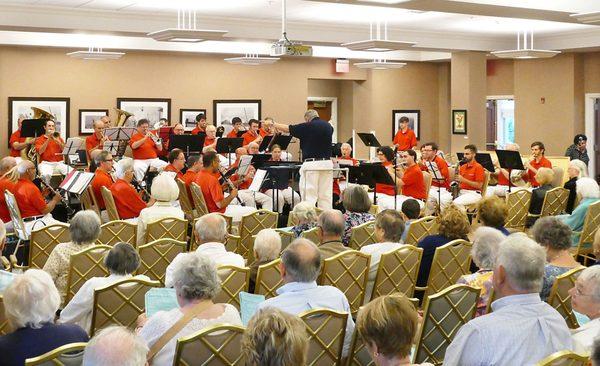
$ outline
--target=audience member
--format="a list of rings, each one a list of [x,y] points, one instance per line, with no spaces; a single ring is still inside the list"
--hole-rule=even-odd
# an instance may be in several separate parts
[[[579,178],[588,177],[587,168],[585,163],[578,159],[570,160],[567,170],[569,180],[565,182],[563,187],[569,190],[569,197],[567,201],[566,212],[569,214],[571,214],[574,208],[577,195],[576,183]]]
[[[344,231],[344,218],[342,213],[338,210],[333,209],[323,210],[318,219],[319,234],[320,240],[319,249],[323,258],[323,260],[350,249],[342,244],[342,238]]]
[[[105,366],[109,365],[130,366],[143,366],[148,364],[146,358],[149,350],[143,339],[125,327],[121,326],[111,326],[101,330],[90,340],[86,346],[83,361],[83,366]]]
[[[278,258],[281,251],[282,244],[280,235],[273,229],[263,229],[258,232],[254,241],[253,251],[254,257],[254,261],[250,266],[250,273],[249,292],[254,293],[256,277],[259,266],[270,263],[272,261]]]
[[[342,194],[343,205],[345,209],[344,218],[345,223],[344,232],[342,239],[343,244],[346,246],[349,244],[352,228],[373,220],[375,219],[374,215],[369,212],[371,205],[371,201],[368,194],[361,186],[355,185],[351,185],[346,188]]]
[[[531,201],[529,207],[529,213],[533,215],[537,215],[541,214],[541,212],[545,196],[548,191],[554,188],[551,184],[554,178],[554,171],[550,168],[540,167],[535,175],[535,181],[540,184],[538,187],[533,189],[532,192]],[[526,227],[530,228],[534,224],[538,217],[536,216],[529,216],[526,223]]]
[[[600,332],[600,266],[593,266],[585,269],[581,272],[575,283],[574,287],[569,290],[573,310],[588,317],[590,321],[576,329],[571,330],[573,339],[574,351],[583,354],[589,354],[592,350],[592,341]]]
[[[402,234],[401,241],[403,243],[407,242],[406,241],[408,230],[411,223],[416,220],[420,217],[421,208],[417,200],[413,199],[406,199],[402,204],[401,209],[405,222],[405,227]]]
[[[573,232],[572,241],[572,245],[578,245],[580,234],[574,232],[579,232],[583,230],[584,223],[590,204],[597,203],[600,197],[600,188],[597,182],[592,178],[584,177],[577,180],[576,185],[577,193],[581,198],[580,202],[570,215],[569,214],[557,216],[561,220],[570,227]]]
[[[509,235],[510,234],[504,226],[508,215],[508,207],[504,200],[495,195],[493,196],[487,197],[481,200],[478,204],[477,216],[482,224],[485,226],[491,227],[500,231],[505,235]]]
[[[315,227],[317,224],[318,214],[317,216],[315,205],[308,202],[304,201],[297,204],[292,211],[292,215],[295,216],[298,221],[296,225],[291,228],[291,230],[298,238],[302,232],[307,231]]]

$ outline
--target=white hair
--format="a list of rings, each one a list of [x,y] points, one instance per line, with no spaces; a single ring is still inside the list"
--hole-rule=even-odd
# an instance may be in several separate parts
[[[120,179],[124,177],[126,172],[130,170],[133,171],[134,167],[134,163],[133,159],[129,158],[122,158],[114,167],[115,171],[115,175]]]
[[[574,159],[569,162],[569,166],[571,166],[575,168],[579,171],[578,178],[587,177],[588,177],[587,166],[584,162],[578,159]]]
[[[600,188],[597,182],[592,178],[587,177],[583,177],[576,180],[576,188],[577,194],[581,195],[582,198],[600,198]]]
[[[200,241],[205,242],[215,242],[224,243],[227,235],[227,223],[224,218],[220,215],[216,213],[212,213],[201,216],[198,220],[195,225],[195,229],[197,234]]]
[[[592,290],[591,296],[597,301],[595,302],[600,302],[600,266],[594,265],[583,270],[579,275],[578,280],[589,283]]]
[[[100,366],[109,365],[132,366],[144,366],[146,363],[147,355],[149,349],[144,340],[139,336],[125,327],[121,326],[111,326],[101,330],[87,343],[83,359],[83,366]]]
[[[502,266],[505,270],[508,282],[514,289],[525,292],[538,293],[541,291],[544,273],[544,269],[546,258],[546,254],[544,248],[533,240],[520,233],[509,235],[499,246],[496,261],[496,267]]]
[[[277,231],[273,229],[263,229],[258,232],[254,241],[254,250],[258,259],[263,260],[273,260],[277,258],[281,250],[282,243],[281,242],[281,238]]]
[[[350,144],[348,143],[342,143],[340,147],[342,148],[347,147],[351,149],[352,151],[352,148]]]
[[[316,212],[315,205],[305,201],[302,201],[296,205],[293,209],[293,214],[297,217],[299,221],[304,222],[316,222],[318,217]]]
[[[208,129],[216,131],[216,127],[214,125],[210,124],[208,124],[206,128],[206,131],[210,130]]]
[[[18,164],[17,169],[18,173],[21,175],[25,174],[27,171],[29,169],[35,166],[34,165],[31,161],[22,161],[22,162]]]
[[[71,220],[70,223],[69,229],[71,237],[73,243],[79,244],[90,243],[94,243],[100,235],[101,227],[101,222],[99,217],[94,210],[84,210],[76,213]]]
[[[169,202],[177,200],[179,195],[179,188],[174,178],[166,174],[160,174],[153,179],[151,189],[151,195],[155,200],[165,202]]]
[[[495,263],[499,243],[503,241],[507,237],[501,232],[493,227],[482,226],[475,230],[473,237],[473,245],[471,251],[471,255],[475,264],[480,268],[485,269],[492,269]]]
[[[217,268],[212,259],[202,253],[194,252],[192,253],[185,253],[181,259],[174,264],[173,275],[173,284],[179,296],[187,300],[208,299],[212,300],[218,295],[221,289],[221,282],[217,272]]]
[[[58,291],[52,279],[48,273],[39,269],[29,269],[25,273],[16,276],[10,285],[4,290],[3,297],[5,314],[12,328],[17,329],[27,327],[36,329],[41,327],[46,323],[53,323],[57,311],[61,303],[61,299]]]
[[[319,118],[319,115],[317,111],[313,109],[310,109],[305,112],[304,117],[309,121],[311,121],[316,118]]]

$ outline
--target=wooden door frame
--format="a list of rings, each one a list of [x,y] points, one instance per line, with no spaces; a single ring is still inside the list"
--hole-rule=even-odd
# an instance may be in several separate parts
[[[334,128],[334,133],[332,137],[332,142],[337,144],[338,122],[338,97],[309,97],[307,98],[307,102],[331,102],[332,106],[331,117],[331,123]]]
[[[588,149],[588,154],[590,157],[590,161],[588,166],[588,170],[589,176],[594,178],[596,177],[595,156],[595,152],[594,148],[596,143],[595,139],[594,122],[594,100],[600,98],[600,93],[585,93],[585,134],[588,139],[587,143]]]

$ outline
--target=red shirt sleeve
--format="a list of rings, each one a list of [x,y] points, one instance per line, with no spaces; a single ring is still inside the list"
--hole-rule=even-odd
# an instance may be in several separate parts
[[[222,190],[218,183],[218,179],[217,181],[216,179],[211,181],[211,183],[208,188],[209,188],[209,192],[213,200],[216,204],[218,204],[223,201],[224,197],[223,191]],[[219,207],[222,208],[224,207]]]

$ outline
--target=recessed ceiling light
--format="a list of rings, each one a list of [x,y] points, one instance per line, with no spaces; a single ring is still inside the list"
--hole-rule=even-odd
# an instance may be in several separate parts
[[[228,32],[223,30],[211,30],[197,29],[196,24],[196,10],[190,10],[180,9],[178,12],[178,21],[177,28],[170,28],[148,33],[147,36],[159,41],[166,42],[176,42],[195,43],[210,40],[219,40]]]
[[[126,53],[120,52],[113,52],[103,51],[102,48],[90,48],[86,51],[76,51],[68,53],[66,55],[73,58],[88,60],[111,60],[120,59]]]
[[[368,62],[354,63],[354,66],[364,69],[384,70],[387,69],[396,69],[401,68],[407,65],[406,63],[398,62],[393,62],[385,60],[374,60]]]
[[[256,54],[248,54],[242,57],[225,58],[224,61],[233,64],[256,66],[269,64],[273,64],[281,59],[277,57],[263,57]]]
[[[550,58],[555,56],[561,52],[559,51],[549,50],[533,49],[533,32],[525,31],[521,40],[521,32],[518,32],[517,49],[511,50],[492,51],[491,54],[499,58],[520,59]]]
[[[377,22],[374,28],[373,22],[370,25],[370,38],[367,40],[344,43],[340,45],[354,51],[388,52],[389,51],[401,50],[409,48],[415,45],[415,42],[409,42],[389,40],[387,38],[387,23],[383,22],[383,29],[381,29],[381,23]]]

